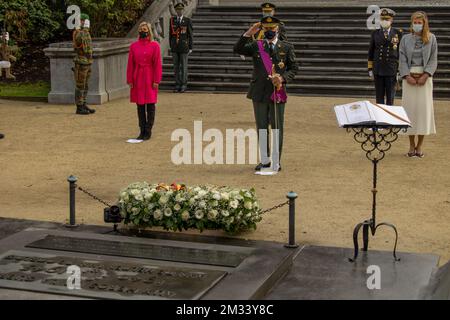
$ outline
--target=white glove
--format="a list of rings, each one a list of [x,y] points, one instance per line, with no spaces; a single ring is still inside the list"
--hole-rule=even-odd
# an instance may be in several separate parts
[[[191,50],[193,49],[189,50],[188,55],[191,54],[193,50]]]
[[[374,75],[372,70],[370,70],[369,73],[369,78],[373,80],[374,79]]]
[[[245,61],[246,57],[244,55],[240,55],[241,60]]]

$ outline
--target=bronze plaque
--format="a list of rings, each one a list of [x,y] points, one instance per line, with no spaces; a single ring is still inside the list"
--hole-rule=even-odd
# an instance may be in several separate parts
[[[48,235],[43,239],[39,240],[27,245],[27,247],[52,250],[87,253],[135,258],[161,260],[198,264],[231,267],[237,267],[249,254],[238,252],[179,247],[115,241],[93,239]]]
[[[149,264],[128,263],[43,254],[35,252],[17,251],[10,251],[0,256],[0,287],[6,288],[49,293],[53,294],[105,299],[198,299],[223,278],[227,272],[214,270],[205,270],[165,266],[156,266]],[[67,283],[69,278],[72,274],[67,273],[69,265],[79,267],[80,273],[80,288],[70,288]]]

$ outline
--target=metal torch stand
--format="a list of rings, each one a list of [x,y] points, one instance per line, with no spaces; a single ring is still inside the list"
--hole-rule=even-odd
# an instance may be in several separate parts
[[[357,224],[353,231],[354,253],[354,257],[348,259],[352,262],[356,261],[359,252],[358,235],[361,228],[363,233],[363,244],[362,251],[368,251],[369,235],[369,228],[372,236],[374,236],[379,226],[386,226],[392,228],[395,233],[395,241],[393,250],[393,254],[395,261],[399,261],[396,255],[397,242],[398,238],[398,233],[396,228],[393,224],[385,222],[376,223],[377,177],[377,172],[378,162],[382,160],[385,156],[385,154],[391,147],[392,143],[398,139],[398,133],[402,130],[406,131],[408,126],[359,126],[355,127],[351,126],[346,126],[348,132],[353,132],[355,141],[361,144],[361,148],[366,152],[366,157],[373,163],[373,177],[372,200],[372,217],[364,222]]]

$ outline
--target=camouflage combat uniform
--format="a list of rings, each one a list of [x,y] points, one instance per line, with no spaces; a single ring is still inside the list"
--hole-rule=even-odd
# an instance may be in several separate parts
[[[91,73],[91,66],[93,62],[93,57],[92,40],[88,29],[83,28],[83,29],[74,31],[73,40],[73,46],[75,50],[76,54],[74,61],[74,77],[76,86],[75,91],[75,102],[77,107],[81,107],[86,106],[86,100],[88,92],[88,83]]]

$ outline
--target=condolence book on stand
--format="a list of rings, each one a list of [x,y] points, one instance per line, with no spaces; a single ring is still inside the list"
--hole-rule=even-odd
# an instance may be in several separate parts
[[[368,126],[372,125],[381,126],[411,126],[410,121],[403,107],[399,106],[389,106],[381,104],[373,104],[369,101],[360,101],[343,105],[338,105],[334,107],[339,127],[354,126]]]

